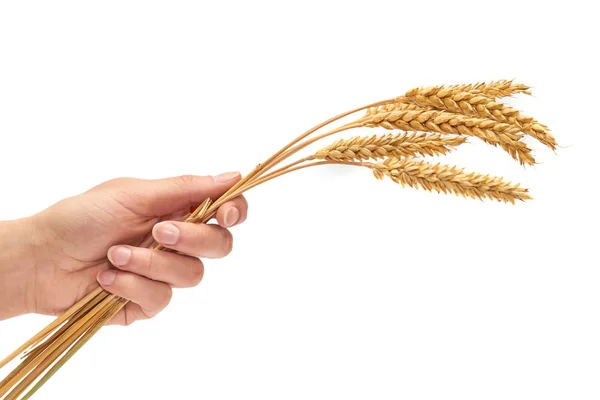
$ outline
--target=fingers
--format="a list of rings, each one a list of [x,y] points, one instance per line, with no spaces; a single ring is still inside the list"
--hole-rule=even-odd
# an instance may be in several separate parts
[[[149,204],[152,212],[150,213],[158,216],[165,215],[182,209],[186,209],[195,204],[199,204],[207,198],[216,199],[224,193],[234,184],[242,178],[239,172],[229,172],[215,176],[203,176],[187,175],[151,181],[146,181],[147,189],[151,190],[152,201]]]
[[[102,287],[111,293],[131,301],[111,320],[111,324],[129,325],[135,321],[151,318],[164,309],[171,300],[172,292],[172,287],[189,287],[196,286],[202,279],[204,271],[203,263],[197,258],[167,252],[121,245],[110,248],[108,252],[108,257],[112,264],[119,269],[100,272],[96,277]]]
[[[229,172],[215,176],[202,176],[188,175],[155,180],[118,180],[104,184],[105,189],[115,190],[121,187],[121,191],[127,194],[120,199],[127,207],[142,215],[151,216],[164,216],[188,208],[193,205],[202,203],[206,198],[216,199],[242,178],[239,172]]]
[[[219,207],[216,216],[217,221],[220,226],[227,228],[240,224],[246,220],[247,216],[248,208],[248,204],[246,200],[242,195],[230,201],[225,203]]]
[[[101,286],[106,290],[111,293],[129,300],[139,305],[140,309],[146,318],[151,318],[167,306],[171,299],[172,295],[172,289],[168,284],[152,280],[136,274],[111,269],[99,273],[97,279]]]
[[[108,324],[117,325],[123,325],[127,326],[138,320],[144,320],[150,318],[145,312],[137,303],[129,302],[110,320]]]
[[[217,258],[222,258],[231,252],[233,244],[233,239],[231,233],[227,229],[217,225],[209,224],[197,224],[174,221],[168,221],[156,224],[153,229],[152,234],[156,241],[165,247],[196,257]]]
[[[196,286],[201,282],[204,272],[204,267],[202,261],[196,258],[168,252],[120,245],[111,247],[108,252],[108,257],[112,264],[120,270],[129,272],[143,276],[152,280],[164,282],[168,284],[172,287],[181,288],[187,288]]]

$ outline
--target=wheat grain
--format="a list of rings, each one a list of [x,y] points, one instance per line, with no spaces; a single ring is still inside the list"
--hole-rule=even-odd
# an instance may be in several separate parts
[[[389,112],[397,110],[415,110],[432,109],[431,107],[423,106],[412,103],[407,97],[401,97],[396,99],[399,101],[391,103],[386,104],[376,107],[372,107],[366,110],[366,112],[362,120],[370,116],[372,116],[382,112]]]
[[[522,137],[518,129],[509,124],[496,121],[443,111],[424,109],[404,109],[387,105],[378,108],[377,112],[371,111],[357,122],[367,127],[382,127],[388,129],[400,129],[406,131],[412,131],[446,133],[467,135],[476,137],[488,143],[502,148],[522,164],[534,165],[535,160],[526,144],[520,141]]]
[[[416,188],[420,187],[426,190],[447,193],[453,193],[460,196],[480,199],[487,198],[512,203],[518,200],[522,201],[531,199],[527,189],[505,182],[501,178],[493,177],[472,172],[465,172],[460,168],[439,164],[432,164],[422,161],[407,159],[388,158],[383,162],[370,165],[376,178],[381,179],[385,176],[390,177],[394,182]]]
[[[356,137],[348,139],[341,139],[326,147],[319,150],[314,157],[317,159],[326,159],[336,161],[378,159],[392,156],[397,157],[410,157],[419,155],[426,156],[442,155],[452,151],[455,147],[464,143],[466,139],[460,136],[445,136],[438,134],[427,134],[419,132],[406,133],[382,135],[375,135],[368,137]]]

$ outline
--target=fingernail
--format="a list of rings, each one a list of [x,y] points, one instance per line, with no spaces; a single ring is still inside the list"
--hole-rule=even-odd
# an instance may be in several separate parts
[[[180,235],[180,231],[174,224],[166,222],[156,224],[154,230],[153,235],[158,242],[162,244],[171,245],[176,244],[179,239]]]
[[[228,172],[215,176],[213,176],[213,180],[217,183],[223,183],[227,182],[236,178],[240,175],[240,172]]]
[[[234,225],[238,222],[240,215],[240,213],[237,207],[230,207],[225,213],[224,218],[224,222],[226,227],[230,227]]]
[[[122,246],[117,246],[119,247],[114,247],[109,250],[108,254],[108,258],[114,266],[123,266],[127,264],[131,256],[131,251],[129,248]]]
[[[116,275],[115,271],[109,270],[101,272],[98,276],[98,280],[100,284],[104,286],[108,286],[112,285],[115,279]]]

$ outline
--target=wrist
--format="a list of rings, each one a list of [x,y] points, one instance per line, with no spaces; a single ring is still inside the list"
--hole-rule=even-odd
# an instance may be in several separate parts
[[[32,218],[24,218],[19,220],[7,221],[0,221],[0,320],[35,311],[35,245],[35,231]]]

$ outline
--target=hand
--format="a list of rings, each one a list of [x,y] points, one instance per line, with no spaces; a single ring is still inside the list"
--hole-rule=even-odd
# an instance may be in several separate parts
[[[192,224],[177,221],[207,198],[216,199],[240,179],[239,173],[228,173],[213,177],[187,176],[156,180],[124,178],[108,181],[80,195],[66,199],[29,218],[8,223],[0,231],[0,243],[6,237],[0,257],[0,292],[5,292],[4,298],[0,293],[0,319],[28,312],[58,315],[100,285],[109,292],[131,300],[111,322],[126,325],[139,320],[153,317],[171,302],[172,288],[193,287],[201,281],[204,269],[203,264],[198,257],[219,258],[226,256],[232,250],[232,235],[227,228],[245,221],[247,213],[247,202],[242,196],[222,205],[215,216],[218,224]],[[179,253],[153,250],[146,248],[155,241]]]

